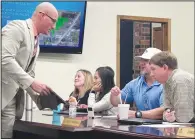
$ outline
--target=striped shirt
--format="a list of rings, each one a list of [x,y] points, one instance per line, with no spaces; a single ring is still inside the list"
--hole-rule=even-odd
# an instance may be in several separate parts
[[[191,74],[184,71],[180,69],[174,69],[172,73],[167,81],[164,86],[164,102],[163,104],[165,108],[170,108],[174,110],[175,112],[176,121],[179,122],[188,122],[194,118],[195,111],[194,102],[195,104],[194,95],[194,75]]]

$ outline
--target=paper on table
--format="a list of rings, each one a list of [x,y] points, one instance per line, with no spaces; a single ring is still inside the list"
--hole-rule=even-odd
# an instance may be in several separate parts
[[[187,126],[176,125],[166,124],[168,125],[164,124],[154,124],[150,125],[141,125],[139,126],[152,127],[160,128],[173,127],[185,127]]]
[[[191,125],[193,123],[184,123],[172,122],[173,123],[169,122],[164,122],[161,124],[170,125]]]
[[[117,119],[117,115],[105,116],[96,116],[95,114],[94,118],[98,118],[109,119]]]
[[[103,116],[95,115],[94,118],[101,118]]]
[[[108,116],[102,116],[102,118],[111,119],[117,119],[117,115],[112,115]]]

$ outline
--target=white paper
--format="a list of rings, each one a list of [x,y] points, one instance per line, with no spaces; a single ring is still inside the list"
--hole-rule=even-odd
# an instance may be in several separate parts
[[[154,124],[150,125],[141,125],[139,126],[150,127],[162,128],[173,127],[187,127],[185,126],[178,125],[164,124]]]
[[[172,122],[174,123],[168,122],[164,122],[161,124],[170,125],[191,125],[193,123],[184,123]]]
[[[117,115],[105,116],[96,116],[95,114],[94,118],[98,118],[107,119],[117,119]]]
[[[117,115],[113,115],[109,116],[102,116],[102,118],[111,119],[117,119]]]
[[[94,118],[101,118],[103,116],[99,116],[95,115]]]

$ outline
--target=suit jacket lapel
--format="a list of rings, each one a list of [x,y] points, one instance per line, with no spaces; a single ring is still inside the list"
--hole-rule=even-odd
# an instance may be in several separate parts
[[[31,19],[27,19],[26,21],[28,29],[30,36],[31,51],[28,61],[27,68],[30,66],[31,65],[29,65],[32,58],[35,44],[35,39],[33,29],[32,20]]]

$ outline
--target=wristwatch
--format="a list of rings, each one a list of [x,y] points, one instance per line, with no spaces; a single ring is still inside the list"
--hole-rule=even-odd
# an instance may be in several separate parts
[[[138,118],[142,118],[142,112],[140,111],[136,111],[135,113],[135,117]]]

